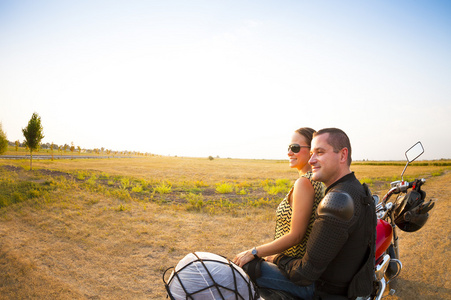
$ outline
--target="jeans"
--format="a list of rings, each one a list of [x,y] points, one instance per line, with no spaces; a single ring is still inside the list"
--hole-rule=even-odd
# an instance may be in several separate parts
[[[284,291],[302,299],[307,300],[313,299],[314,291],[314,284],[307,286],[300,286],[295,284],[285,277],[279,269],[275,264],[263,261],[261,265],[261,277],[256,280],[256,282],[258,287],[267,288]]]

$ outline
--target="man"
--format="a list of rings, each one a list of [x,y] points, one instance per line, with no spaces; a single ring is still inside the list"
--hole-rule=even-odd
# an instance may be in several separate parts
[[[366,296],[371,293],[374,274],[374,260],[376,224],[375,207],[371,194],[366,186],[362,186],[350,169],[351,161],[351,145],[348,137],[342,130],[335,128],[327,128],[317,132],[312,140],[311,155],[309,163],[312,167],[313,180],[324,182],[326,189],[326,193],[317,210],[317,214],[307,246],[306,255],[301,259],[295,259],[280,255],[274,261],[282,271],[291,281],[299,286],[307,286],[315,282],[315,299],[354,299],[359,296]]]

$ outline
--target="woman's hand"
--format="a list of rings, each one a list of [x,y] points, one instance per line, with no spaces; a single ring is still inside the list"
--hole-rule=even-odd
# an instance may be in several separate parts
[[[275,255],[270,255],[272,256],[268,256],[264,258],[267,262],[269,262],[273,263],[274,261],[274,259]]]
[[[235,257],[233,260],[234,263],[241,267],[242,267],[247,263],[253,260],[254,258],[253,253],[252,255],[251,250],[247,250],[247,251],[242,252],[235,256]]]

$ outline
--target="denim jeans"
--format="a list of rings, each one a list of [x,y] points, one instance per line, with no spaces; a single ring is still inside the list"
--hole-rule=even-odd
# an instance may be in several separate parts
[[[263,261],[261,265],[261,277],[256,280],[256,282],[258,287],[267,288],[284,291],[302,299],[307,300],[313,299],[314,291],[314,284],[307,286],[299,286],[295,284],[288,279],[283,274],[275,264]]]

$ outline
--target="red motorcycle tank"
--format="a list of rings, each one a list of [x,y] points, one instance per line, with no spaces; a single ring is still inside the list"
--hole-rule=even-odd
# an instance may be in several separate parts
[[[376,235],[376,247],[375,256],[376,260],[378,258],[387,250],[391,243],[393,237],[393,233],[392,226],[387,222],[383,220],[377,220]]]

